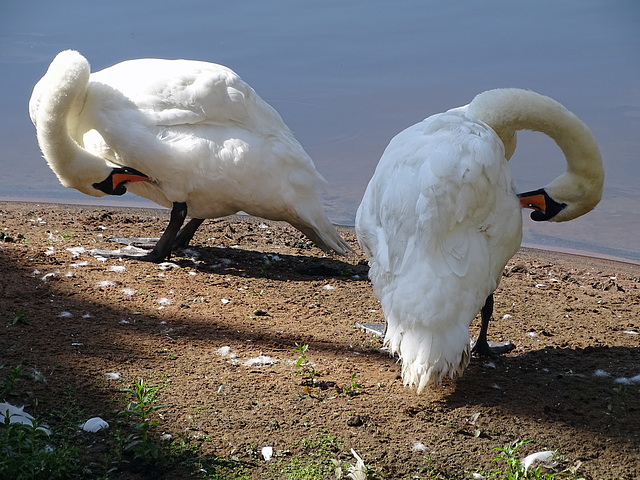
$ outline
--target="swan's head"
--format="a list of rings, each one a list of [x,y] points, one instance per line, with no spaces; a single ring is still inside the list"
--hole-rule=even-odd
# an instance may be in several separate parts
[[[129,167],[116,167],[118,168],[113,168],[109,175],[102,181],[91,184],[93,188],[108,195],[122,195],[127,192],[126,184],[137,182],[146,182],[150,181],[149,177],[134,169]]]
[[[535,221],[550,221],[559,222],[568,221],[585,214],[594,209],[601,199],[604,177],[603,172],[600,176],[597,171],[592,175],[587,177],[573,174],[567,171],[545,187],[534,191],[518,194],[522,208],[532,208],[531,218]]]

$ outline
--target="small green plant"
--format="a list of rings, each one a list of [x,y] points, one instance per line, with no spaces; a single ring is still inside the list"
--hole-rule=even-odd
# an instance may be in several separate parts
[[[77,449],[65,445],[66,441],[60,435],[50,437],[48,431],[40,426],[37,420],[25,424],[11,421],[9,410],[2,412],[0,423],[0,478],[20,480],[43,479],[67,479],[80,478],[79,454]],[[0,364],[0,370],[3,374],[0,383],[0,400],[4,400],[10,395],[15,395],[14,389],[17,382],[23,375],[23,368],[19,365],[5,372],[5,366]],[[31,403],[38,403],[34,396]]]
[[[263,302],[263,295],[265,291],[264,289],[260,289],[259,291],[249,290],[246,295],[252,295],[258,297],[259,301],[258,302],[258,307],[253,311],[253,315],[248,315],[248,317],[252,319],[256,317],[263,317],[268,315],[268,303]]]
[[[25,309],[21,307],[17,310],[15,315],[13,319],[12,320],[12,324],[15,325],[19,324],[24,325],[28,325],[29,323],[28,319],[28,315]]]
[[[626,388],[622,385],[613,387],[613,394],[609,397],[607,397],[607,408],[608,412],[612,414],[619,410],[623,411],[627,411],[628,407],[628,393]]]
[[[158,410],[166,407],[158,405],[154,405],[157,393],[160,387],[146,384],[143,379],[139,379],[131,388],[121,389],[121,392],[127,393],[134,398],[129,402],[125,410],[118,414],[124,416],[138,417],[134,427],[140,432],[140,435],[130,435],[124,439],[124,451],[132,451],[136,457],[148,462],[159,459],[159,449],[157,445],[149,439],[149,432],[151,428],[158,425],[158,421],[150,421],[150,416]]]
[[[79,478],[78,453],[76,449],[63,446],[51,448],[48,434],[38,424],[34,419],[32,424],[11,423],[9,415],[4,415],[4,422],[0,423],[0,478],[19,480],[42,479],[62,479]]]
[[[493,459],[495,461],[505,461],[508,468],[506,472],[499,471],[488,474],[489,477],[501,480],[523,480],[527,479],[540,480],[553,480],[557,475],[564,474],[573,474],[574,478],[576,473],[567,471],[559,472],[543,472],[541,467],[525,469],[521,464],[521,460],[516,456],[517,450],[522,445],[531,442],[528,440],[524,441],[517,441],[505,447],[497,447],[493,449],[501,452],[501,454]]]
[[[16,383],[22,374],[22,367],[23,366],[19,365],[14,368],[8,371],[4,376],[0,385],[0,400],[6,399],[10,394],[12,394]],[[0,372],[4,371],[4,365],[0,365]]]
[[[75,232],[71,232],[73,233],[61,233],[60,236],[61,238],[66,239],[73,238]]]
[[[265,278],[269,278],[271,277],[271,273],[269,269],[268,265],[260,265],[258,269],[261,276]]]
[[[307,385],[313,384],[315,377],[321,375],[322,372],[317,372],[314,367],[307,359],[306,353],[308,349],[308,344],[302,344],[295,342],[294,352],[299,353],[299,357],[295,364],[296,371],[295,376],[302,375],[303,379],[305,379]]]
[[[356,373],[355,372],[351,375],[350,379],[350,383],[346,385],[343,389],[343,391],[347,396],[351,397],[360,394],[359,389],[361,389],[362,385],[355,382]]]
[[[505,447],[496,447],[492,450],[500,451],[502,453],[493,459],[493,461],[498,461],[503,460],[507,463],[508,471],[506,472],[497,472],[491,476],[504,475],[504,480],[514,480],[524,478],[524,469],[520,469],[520,459],[516,457],[516,450],[522,445],[531,442],[528,440],[526,441],[520,441],[510,444]]]
[[[176,360],[178,357],[178,355],[173,352],[169,351],[166,354],[166,358],[170,360]]]

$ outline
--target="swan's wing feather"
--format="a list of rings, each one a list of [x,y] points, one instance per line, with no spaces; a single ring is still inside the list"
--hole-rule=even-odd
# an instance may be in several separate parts
[[[125,164],[144,171],[154,159],[171,157],[176,160],[161,161],[167,167],[184,168],[180,159],[189,159],[191,171],[209,170],[213,155],[223,171],[225,158],[232,159],[239,167],[232,170],[241,173],[243,163],[255,173],[257,167],[274,172],[289,172],[293,183],[313,186],[313,190],[324,188],[326,183],[316,170],[311,159],[294,137],[277,112],[259,97],[254,90],[232,71],[224,66],[196,61],[143,59],[124,62],[92,74],[83,111],[77,122],[75,140],[86,148],[117,164]],[[174,172],[165,171],[167,177],[173,177]],[[284,184],[288,179],[283,177],[277,184]]]
[[[279,129],[286,128],[279,114],[258,96],[254,90],[229,68],[219,65],[205,62],[180,60],[142,59],[120,63],[91,75],[91,81],[112,88],[121,94],[122,106],[129,102],[131,107],[144,113],[150,124],[161,126],[172,126],[202,124],[217,125],[236,125],[248,128]]]
[[[436,271],[461,276],[467,275],[470,262],[482,261],[472,254],[474,236],[480,232],[491,213],[496,201],[495,189],[500,180],[500,169],[504,162],[504,152],[501,143],[489,128],[458,115],[442,114],[428,125],[426,132],[430,141],[423,144],[423,155],[429,160],[422,164],[417,178],[420,183],[420,199],[416,209],[416,230],[427,234],[421,245],[421,254],[432,261]]]
[[[364,250],[379,261],[379,268],[393,275],[401,275],[405,267],[415,254],[414,249],[419,248],[419,256],[430,261],[437,275],[447,275],[451,272],[459,276],[465,275],[470,259],[469,227],[480,229],[495,203],[494,185],[500,175],[500,155],[505,156],[496,135],[488,127],[471,122],[462,114],[442,114],[430,118],[400,133],[389,144],[367,189],[360,211],[359,231]]]
[[[415,169],[410,165],[381,161],[372,180],[369,184],[357,213],[356,226],[359,242],[368,258],[376,260],[371,266],[383,272],[395,274],[398,270],[397,264],[402,261],[409,244],[413,243],[415,231],[403,220],[414,214],[413,209],[417,200],[418,192],[411,184],[415,175]],[[387,178],[388,182],[377,181],[382,178]],[[390,145],[382,158],[389,152]]]

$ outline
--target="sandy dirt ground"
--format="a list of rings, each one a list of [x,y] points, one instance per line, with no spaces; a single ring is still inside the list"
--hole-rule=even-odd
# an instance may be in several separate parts
[[[199,454],[239,459],[252,466],[253,478],[268,478],[267,463],[250,453],[269,445],[280,455],[296,455],[300,439],[325,431],[340,438],[345,446],[335,455],[346,460],[352,447],[383,479],[436,478],[471,478],[472,473],[496,468],[494,449],[518,440],[530,440],[521,453],[555,449],[564,456],[564,468],[575,468],[584,479],[640,479],[640,265],[522,248],[508,264],[495,297],[495,312],[488,336],[493,340],[511,340],[517,347],[508,355],[494,359],[474,358],[462,377],[419,395],[401,383],[400,364],[385,351],[380,340],[356,327],[356,323],[385,321],[367,276],[368,266],[351,227],[340,231],[356,253],[348,258],[326,256],[289,225],[245,217],[232,217],[204,222],[188,249],[175,253],[168,264],[154,264],[132,259],[98,258],[89,251],[119,247],[108,239],[111,235],[157,237],[168,223],[166,211],[0,202],[0,319],[0,364],[41,372],[45,380],[30,387],[40,400],[32,413],[42,416],[73,398],[88,417],[99,416],[111,422],[122,405],[121,388],[140,378],[162,387],[158,399],[163,406],[155,434],[187,435],[201,443]],[[307,358],[317,373],[310,386],[297,373],[295,343],[308,345]],[[349,396],[344,388],[355,381],[362,386]],[[480,324],[476,318],[469,331],[475,337]],[[108,380],[109,373],[120,373],[121,380]],[[25,322],[12,322],[20,312]]]

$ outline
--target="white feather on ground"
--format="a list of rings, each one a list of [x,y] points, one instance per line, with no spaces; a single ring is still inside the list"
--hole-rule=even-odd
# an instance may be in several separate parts
[[[8,403],[0,403],[0,422],[4,423],[8,415],[10,423],[18,423],[33,426],[36,419],[28,413],[24,411],[24,406],[18,407]],[[37,430],[43,431],[48,435],[52,434],[50,429],[43,427],[37,427]]]
[[[367,480],[367,468],[364,462],[360,456],[356,453],[354,449],[351,449],[351,454],[355,457],[356,461],[355,465],[349,467],[347,477],[353,480]]]
[[[99,417],[93,417],[80,425],[81,430],[91,433],[95,433],[101,430],[109,428],[109,423]]]
[[[521,461],[521,465],[524,469],[525,476],[530,467],[537,463],[542,463],[546,465],[552,463],[554,451],[539,451],[531,454],[527,456]]]

